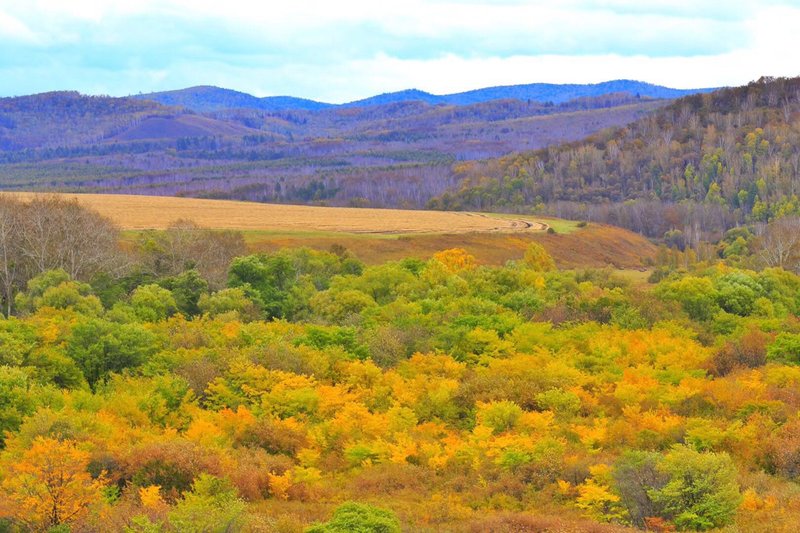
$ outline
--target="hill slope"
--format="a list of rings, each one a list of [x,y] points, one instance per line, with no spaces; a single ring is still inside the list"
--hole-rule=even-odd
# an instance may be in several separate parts
[[[461,185],[432,202],[431,207],[480,209],[529,210],[538,204],[547,211],[570,217],[587,218],[621,224],[654,237],[669,231],[680,230],[689,242],[696,242],[702,236],[717,238],[726,229],[747,220],[763,221],[775,216],[800,213],[800,120],[800,78],[788,79],[763,79],[745,86],[681,98],[652,115],[642,118],[628,126],[604,131],[578,143],[504,157],[487,163],[462,166]]]

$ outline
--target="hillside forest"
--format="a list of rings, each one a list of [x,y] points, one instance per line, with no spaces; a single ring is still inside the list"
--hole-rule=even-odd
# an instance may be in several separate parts
[[[570,218],[600,221],[622,226],[666,243],[699,250],[702,242],[720,242],[726,231],[742,225],[798,215],[800,205],[800,78],[786,79],[763,78],[749,85],[679,98],[666,107],[627,126],[605,130],[583,141],[481,162],[469,162],[453,168],[462,178],[458,187],[428,202],[432,208],[525,211],[532,210]]]
[[[182,220],[166,230],[123,235],[107,220],[68,201],[44,197],[25,204],[4,198],[0,210],[0,270],[6,315],[0,322],[0,531],[144,532],[545,531],[795,531],[800,517],[800,321],[800,276],[768,261],[763,249],[740,247],[723,257],[685,262],[685,253],[663,247],[649,280],[606,269],[559,269],[546,249],[536,242],[504,266],[484,266],[460,248],[442,250],[427,259],[406,259],[367,266],[341,245],[322,252],[301,247],[251,254],[239,233],[207,230]],[[772,223],[766,229],[780,236],[783,227]]]
[[[218,94],[221,90],[158,97],[163,103],[138,97],[117,98],[62,92],[0,99],[0,187],[5,190],[29,190],[124,193],[233,199],[267,202],[389,207],[423,207],[430,199],[459,185],[450,167],[458,161],[498,157],[513,152],[579,140],[606,127],[624,125],[670,102],[636,93],[616,92],[568,99],[556,102],[517,98],[519,90],[495,91],[493,100],[449,103],[419,101],[417,93],[403,94],[406,99],[380,98],[360,105],[314,108],[283,108],[223,107],[254,105],[250,100]],[[205,103],[213,97],[223,108]]]

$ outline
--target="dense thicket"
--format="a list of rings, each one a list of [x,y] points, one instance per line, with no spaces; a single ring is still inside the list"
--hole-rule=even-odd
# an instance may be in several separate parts
[[[227,280],[214,282],[216,267],[202,274],[202,258],[221,254],[192,255],[199,229],[183,222],[166,233],[151,233],[133,244],[132,267],[123,276],[108,272],[80,282],[62,270],[48,270],[33,277],[15,298],[17,315],[0,320],[0,529],[8,531],[304,531],[438,531],[613,531],[634,527],[658,531],[703,530],[729,526],[744,531],[793,531],[800,517],[797,489],[800,400],[800,277],[779,267],[748,269],[763,259],[732,238],[725,261],[696,263],[665,249],[650,283],[605,270],[559,271],[538,244],[504,267],[483,267],[461,249],[444,250],[427,260],[410,259],[366,267],[340,247],[331,252],[293,249],[229,258]]]

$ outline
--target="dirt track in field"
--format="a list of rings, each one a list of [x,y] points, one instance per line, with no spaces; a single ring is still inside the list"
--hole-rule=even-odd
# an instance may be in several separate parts
[[[547,224],[515,216],[490,216],[479,213],[304,206],[171,197],[92,194],[59,194],[63,197],[71,198],[113,220],[121,228],[127,230],[162,229],[179,219],[187,219],[207,228],[286,232],[338,232],[356,234],[406,234],[521,233],[540,232],[547,229]],[[27,199],[32,198],[37,193],[1,193]]]

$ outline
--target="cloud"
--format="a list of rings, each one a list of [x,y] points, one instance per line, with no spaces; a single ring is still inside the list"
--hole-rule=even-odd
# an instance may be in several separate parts
[[[199,84],[215,84],[264,95],[288,94],[333,101],[351,100],[378,92],[414,87],[441,93],[492,85],[535,82],[589,82],[624,77],[684,87],[743,83],[764,74],[800,75],[800,66],[791,52],[800,44],[795,28],[800,25],[800,0],[730,1],[721,9],[718,1],[567,0],[560,2],[512,0],[386,0],[379,2],[361,0],[270,2],[199,0],[30,0],[26,3],[0,0],[0,38],[4,52],[0,58],[1,92],[12,95],[60,88],[116,94],[175,88]]]

